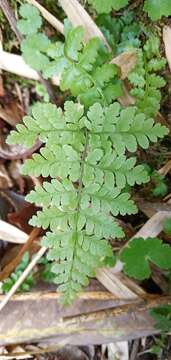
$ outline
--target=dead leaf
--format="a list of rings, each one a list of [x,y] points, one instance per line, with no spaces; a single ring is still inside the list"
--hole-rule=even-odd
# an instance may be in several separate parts
[[[7,189],[12,187],[13,185],[13,183],[6,170],[5,166],[2,164],[0,164],[0,189]]]
[[[23,207],[18,211],[13,213],[9,213],[8,216],[8,218],[9,222],[17,226],[22,230],[28,234],[30,233],[33,228],[30,226],[28,222],[34,213],[35,214],[37,209],[35,205],[27,203],[26,202],[24,207]]]
[[[134,105],[135,103],[135,99],[130,95],[128,90],[125,84],[123,86],[123,94],[120,98],[119,96],[119,102],[120,102],[122,106],[127,107],[131,105]]]
[[[167,60],[169,65],[170,70],[171,72],[171,27],[167,26],[164,26],[163,31],[163,39],[165,47],[165,52]]]
[[[33,242],[37,239],[40,234],[42,230],[37,228],[34,228],[28,237],[28,235],[26,235],[27,237],[23,246],[22,246],[14,259],[8,263],[0,273],[0,281],[2,281],[7,278],[9,277],[9,276],[21,261],[22,258],[25,252],[29,250]],[[34,251],[38,252],[39,246],[36,246]],[[13,225],[8,225],[11,226]],[[20,229],[19,231],[21,231]]]
[[[163,202],[154,202],[146,201],[142,199],[138,198],[135,198],[135,201],[139,209],[149,218],[150,218],[158,212],[163,211],[167,211],[171,212],[171,205],[168,204]]]
[[[137,55],[136,51],[127,51],[129,52],[124,52],[113,59],[112,59],[111,63],[119,66],[121,70],[121,79],[124,80],[133,69],[135,67],[137,60]]]
[[[1,118],[9,124],[14,127],[15,127],[17,123],[19,123],[22,119],[24,115],[24,113],[22,109],[20,104],[13,100],[11,101],[6,102],[4,106],[0,106],[0,118]]]

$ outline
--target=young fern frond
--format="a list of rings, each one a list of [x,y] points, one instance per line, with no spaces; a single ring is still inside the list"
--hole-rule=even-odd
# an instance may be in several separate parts
[[[156,74],[163,69],[166,65],[166,61],[160,54],[160,42],[157,36],[151,35],[145,44],[143,49],[138,50],[139,58],[137,65],[133,71],[128,75],[128,79],[133,86],[131,93],[136,99],[136,104],[140,111],[144,113],[148,116],[155,116],[160,109],[161,95],[160,89],[165,86],[165,81],[163,77]]]
[[[107,63],[111,60],[112,54],[108,52],[104,45],[99,38],[91,38],[88,43],[84,45],[84,28],[81,26],[74,28],[67,22],[65,24],[65,43],[59,41],[55,42],[50,41],[47,36],[39,31],[40,26],[34,26],[31,34],[24,32],[25,37],[21,45],[24,61],[33,68],[42,72],[44,78],[50,78],[54,75],[60,75],[60,87],[62,91],[70,90],[72,95],[79,98],[79,101],[87,107],[91,106],[95,101],[105,105],[109,104],[118,97],[122,95],[122,82],[118,78],[118,69],[116,65]],[[28,14],[27,20],[19,20],[19,29],[23,30],[23,22],[31,22],[32,16],[36,14],[30,10]],[[21,15],[27,11],[20,10]],[[39,14],[36,23],[39,24]],[[24,4],[21,9],[25,8]]]
[[[27,159],[23,167],[23,173],[28,175],[33,174],[47,176],[51,175],[51,182],[44,182],[42,186],[38,186],[27,196],[27,200],[42,207],[42,211],[38,211],[33,217],[30,223],[34,226],[42,227],[50,230],[43,239],[43,245],[49,247],[48,259],[55,261],[52,269],[56,275],[55,282],[60,284],[58,290],[64,293],[63,298],[64,303],[70,303],[83,286],[88,285],[88,277],[93,276],[95,269],[104,265],[105,259],[112,256],[112,249],[108,241],[109,238],[121,238],[124,234],[114,217],[118,215],[132,214],[136,213],[136,206],[130,198],[130,194],[124,189],[126,184],[132,185],[136,183],[140,184],[148,181],[148,177],[142,165],[135,165],[135,158],[126,158],[125,151],[136,152],[138,145],[146,149],[149,145],[149,141],[156,142],[158,138],[162,138],[168,132],[165,127],[154,123],[152,119],[146,119],[144,115],[138,113],[134,106],[123,110],[117,102],[105,107],[96,102],[87,112],[82,105],[70,101],[65,103],[64,111],[51,104],[36,104],[32,110],[32,116],[24,118],[24,125],[17,125],[17,131],[12,131],[8,140],[9,144],[18,142],[31,147],[37,137],[45,144],[39,154],[34,154],[32,159]]]

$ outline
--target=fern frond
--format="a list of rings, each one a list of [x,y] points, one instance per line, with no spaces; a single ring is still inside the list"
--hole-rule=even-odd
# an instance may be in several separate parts
[[[31,146],[38,137],[44,144],[39,153],[33,155],[31,159],[26,160],[22,173],[45,177],[52,176],[51,182],[44,182],[42,186],[38,186],[27,196],[27,200],[41,206],[42,210],[32,217],[30,224],[52,230],[44,238],[43,243],[50,249],[48,257],[57,263],[53,265],[53,270],[56,274],[55,282],[62,284],[58,289],[64,293],[64,301],[71,302],[83,285],[88,284],[88,277],[93,275],[96,268],[104,265],[105,258],[112,255],[112,250],[107,240],[111,238],[121,238],[124,234],[114,217],[118,215],[133,214],[137,211],[135,204],[130,198],[130,194],[123,189],[127,184],[131,185],[148,181],[148,176],[142,165],[136,165],[136,158],[126,158],[125,154],[127,150],[134,152],[139,144],[143,148],[147,148],[150,140],[154,142],[161,138],[168,132],[165,127],[154,123],[153,119],[148,119],[142,114],[138,114],[135,106],[123,110],[117,102],[106,108],[97,102],[86,112],[82,105],[69,101],[64,104],[64,111],[51,104],[36,104],[32,110],[32,116],[24,118],[24,124],[17,125],[17,131],[13,131],[8,139],[9,144],[16,142]]]
[[[160,105],[161,97],[160,88],[165,87],[165,80],[160,76],[155,73],[163,69],[166,63],[165,59],[161,57],[160,52],[160,42],[158,37],[152,35],[146,42],[143,50],[139,50],[139,59],[137,65],[133,71],[128,76],[129,80],[133,86],[133,88],[130,93],[137,99],[136,104],[140,111],[144,113],[148,116],[155,116],[160,109]]]
[[[99,38],[90,39],[88,43],[85,46],[83,42],[84,36],[84,30],[82,26],[79,26],[75,28],[65,26],[65,42],[63,43],[58,41],[55,43],[49,40],[45,34],[36,31],[36,24],[35,29],[31,35],[23,30],[25,38],[22,42],[21,48],[25,62],[33,68],[37,70],[42,71],[44,78],[50,78],[54,75],[60,75],[60,87],[62,91],[70,90],[73,96],[79,96],[81,103],[88,107],[94,103],[94,100],[103,104],[111,103],[113,100],[122,95],[122,89],[121,82],[118,78],[118,69],[116,65],[107,63],[111,58],[111,55],[102,43]],[[21,24],[26,21],[25,18],[26,14],[25,5],[22,5],[20,13],[23,19],[18,22],[22,31],[22,28]],[[30,8],[27,15],[27,21],[32,22],[32,12],[34,13],[33,7],[29,5],[26,6]],[[36,23],[39,24],[39,20],[40,14],[36,19]]]

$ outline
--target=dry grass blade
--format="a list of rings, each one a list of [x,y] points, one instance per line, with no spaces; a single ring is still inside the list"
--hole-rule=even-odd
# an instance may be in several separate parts
[[[11,243],[22,244],[23,244],[27,241],[28,237],[28,235],[27,234],[16,227],[2,220],[0,220],[0,239]]]
[[[42,16],[57,30],[61,33],[64,34],[64,26],[62,22],[60,21],[48,11],[40,4],[35,0],[25,0],[29,3],[34,6],[38,8]]]
[[[135,238],[142,237],[145,239],[149,237],[154,237],[158,236],[163,229],[163,224],[164,220],[171,217],[171,212],[169,211],[159,211],[148,220],[142,228],[138,231],[134,237]]]
[[[0,304],[0,312],[8,302],[10,299],[12,297],[23,282],[32,270],[39,260],[45,253],[47,249],[45,248],[47,247],[42,247],[35,256],[27,267],[19,278],[16,282],[12,287],[11,289],[7,294],[3,300]]]
[[[40,81],[40,78],[37,72],[27,65],[23,59],[22,56],[10,53],[0,50],[0,69],[6,71],[7,71],[20,76],[35,80]],[[57,86],[59,85],[59,80],[58,76],[54,76],[52,80],[52,83]]]
[[[163,31],[163,39],[165,47],[165,51],[166,57],[169,65],[170,71],[171,69],[171,27],[168,26],[164,26]]]
[[[67,15],[67,16],[73,25],[73,26],[77,26],[82,25],[85,29],[85,41],[87,41],[91,38],[94,37],[99,37],[108,48],[110,51],[110,47],[102,32],[101,31],[81,4],[76,0],[59,0],[59,2],[63,9]]]
[[[138,296],[136,293],[129,289],[130,288],[123,283],[123,278],[121,279],[119,278],[119,274],[115,275],[112,271],[112,269],[106,268],[101,268],[96,271],[96,278],[102,283],[105,288],[109,290],[113,294],[118,297],[121,298],[129,300],[133,300],[138,298]]]
[[[25,77],[30,79],[39,80],[39,76],[37,72],[31,68],[26,64],[21,56],[14,54],[6,52],[7,51],[0,50],[0,69],[7,71],[20,76]]]

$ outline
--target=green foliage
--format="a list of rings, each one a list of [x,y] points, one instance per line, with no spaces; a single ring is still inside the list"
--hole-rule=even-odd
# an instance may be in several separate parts
[[[29,263],[29,253],[27,252],[26,251],[19,265],[16,267],[15,272],[12,273],[9,278],[5,279],[2,284],[2,288],[1,288],[4,293],[8,293],[8,292],[19,278],[23,272],[26,268]],[[17,292],[30,291],[30,290],[34,285],[35,284],[32,273],[24,280],[24,281],[21,285],[17,290]]]
[[[44,34],[37,32],[38,26],[33,34],[27,34],[22,44],[23,55],[26,62],[48,78],[56,74],[60,75],[60,87],[62,91],[70,90],[72,96],[76,97],[76,101],[68,101],[64,103],[63,109],[47,102],[35,104],[32,108],[31,115],[23,117],[23,124],[18,124],[15,131],[12,131],[8,139],[8,144],[22,144],[27,147],[32,147],[38,137],[43,144],[39,152],[33,154],[31,158],[26,160],[22,168],[22,174],[40,176],[51,179],[38,186],[27,195],[27,200],[42,208],[32,218],[30,222],[33,226],[41,227],[47,231],[42,241],[42,245],[48,248],[48,260],[52,265],[48,265],[54,274],[55,282],[59,285],[58,290],[63,293],[63,303],[71,303],[81,289],[88,284],[89,278],[94,276],[96,268],[115,264],[115,259],[109,239],[123,238],[124,234],[115,217],[135,214],[137,210],[129,192],[131,186],[143,184],[150,179],[143,165],[137,163],[136,157],[129,154],[137,152],[138,148],[148,149],[150,142],[154,143],[168,134],[168,129],[160,124],[154,122],[146,108],[141,109],[141,105],[124,108],[115,100],[122,94],[121,83],[118,79],[118,70],[116,66],[109,63],[112,55],[107,51],[99,39],[93,38],[85,45],[83,41],[84,31],[81,26],[74,28],[66,21],[65,28],[65,42],[52,43]],[[150,273],[148,258],[163,268],[168,268],[168,259],[171,249],[161,243],[159,239],[154,239],[156,250],[153,255],[151,250],[152,242],[150,238],[145,244],[141,238],[139,241],[142,253],[138,251],[134,241],[121,254],[121,259],[125,264],[126,271],[134,276],[134,270],[142,278]],[[150,41],[145,46],[146,58],[149,63],[154,56],[155,65],[150,65],[151,69],[159,67],[158,61],[159,53]],[[151,79],[157,88],[161,86],[161,79]],[[32,6],[27,14],[27,19],[33,14]],[[136,76],[132,74],[132,82],[137,84]],[[142,268],[138,268],[138,256]],[[165,259],[158,254],[163,254],[167,253]],[[20,14],[25,17],[25,13],[22,9]],[[131,22],[128,18],[127,22],[131,27]],[[135,259],[135,264],[130,263]],[[126,27],[126,17],[124,23]]]
[[[136,104],[140,111],[144,113],[148,116],[155,116],[160,109],[161,95],[160,90],[165,84],[165,80],[160,76],[156,73],[164,68],[166,61],[165,59],[161,57],[159,48],[160,44],[159,38],[153,35],[152,34],[145,44],[143,50],[141,48],[138,53],[139,59],[137,65],[134,70],[130,73],[128,77],[130,82],[133,86],[131,93],[136,99]]]
[[[111,47],[115,54],[118,54],[135,48],[139,48],[140,44],[140,36],[143,32],[143,28],[141,24],[136,21],[136,17],[134,13],[130,11],[124,11],[123,15],[119,17],[113,17],[109,15],[103,14],[99,15],[96,20],[97,25],[100,27],[106,38]]]
[[[88,277],[94,275],[94,269],[103,265],[105,258],[112,256],[112,250],[106,239],[111,238],[119,238],[124,235],[113,216],[136,213],[136,207],[129,195],[124,189],[126,184],[132,185],[147,182],[148,177],[142,165],[135,165],[135,158],[126,158],[125,151],[136,152],[138,146],[146,149],[149,145],[149,141],[156,141],[167,133],[167,129],[159,124],[155,124],[151,119],[146,119],[143,114],[137,114],[137,110],[134,106],[123,110],[120,105],[116,102],[107,107],[103,107],[97,102],[86,112],[82,105],[70,101],[65,103],[64,111],[51,104],[36,104],[32,110],[32,116],[24,118],[24,124],[17,124],[17,131],[12,131],[8,143],[21,143],[27,146],[32,146],[37,137],[46,145],[40,149],[40,154],[34,154],[32,159],[27,159],[23,167],[23,173],[46,177],[51,176],[51,182],[44,182],[42,187],[38,185],[27,197],[28,201],[35,203],[43,208],[31,221],[32,225],[52,230],[44,237],[43,245],[49,247],[48,259],[56,262],[52,268],[56,275],[56,283],[62,284],[58,289],[65,293],[63,302],[71,302],[82,285],[88,284]]]
[[[166,234],[170,236],[171,236],[171,218],[167,218],[169,219],[165,219],[163,226],[163,228]]]
[[[144,5],[144,9],[148,14],[150,18],[154,21],[158,20],[159,19],[163,16],[167,16],[166,17],[171,15],[171,1],[169,0],[145,0]]]
[[[109,13],[112,9],[117,10],[119,10],[127,5],[128,5],[129,0],[105,0],[107,1],[101,0],[88,0],[89,4],[91,4],[95,9],[98,13]]]
[[[164,306],[159,306],[150,310],[150,314],[154,319],[156,324],[156,328],[163,332],[163,333],[170,332],[171,328],[171,305],[162,305]]]
[[[36,33],[39,28],[41,27],[42,23],[42,19],[40,15],[39,16],[39,11],[35,7],[28,4],[25,4],[20,7],[20,14],[23,19],[18,21],[17,28],[18,26],[19,31],[26,35],[32,34]]]
[[[166,16],[167,17],[171,15],[171,4],[170,0],[145,0],[144,3],[144,11],[147,12],[149,17],[154,21],[159,20],[162,16]],[[100,14],[105,13],[109,13],[113,10],[117,11],[124,7],[128,5],[129,1],[130,0],[88,0],[89,4],[92,5],[95,10]]]
[[[162,243],[161,239],[155,238],[150,238],[146,239],[140,238],[136,238],[128,242],[128,246],[124,248],[121,252],[120,258],[124,265],[124,272],[130,276],[140,280],[143,280],[150,277],[151,272],[149,262],[153,263],[162,269],[171,269],[171,248],[169,245]]]
[[[41,97],[42,97],[44,102],[49,102],[50,98],[49,100],[49,96],[43,84],[37,83],[35,87],[35,90],[37,94]]]
[[[122,95],[122,89],[121,82],[118,78],[118,70],[116,65],[112,64],[106,63],[107,58],[109,60],[111,55],[107,51],[105,47],[98,38],[92,38],[85,46],[83,43],[84,33],[84,29],[80,26],[73,28],[66,21],[65,26],[65,43],[59,42],[52,43],[44,34],[40,33],[29,34],[23,41],[21,46],[24,58],[27,64],[28,64],[36,70],[42,71],[44,77],[48,79],[55,75],[60,75],[60,87],[62,91],[70,90],[72,95],[77,97],[78,95],[81,103],[88,107],[96,101],[106,105],[109,104],[118,97]],[[28,12],[28,18],[30,13]]]
[[[153,182],[155,185],[152,191],[153,196],[158,197],[163,197],[167,194],[168,190],[168,187],[165,180],[165,177],[157,172],[158,171],[153,171],[151,175],[151,178]]]

